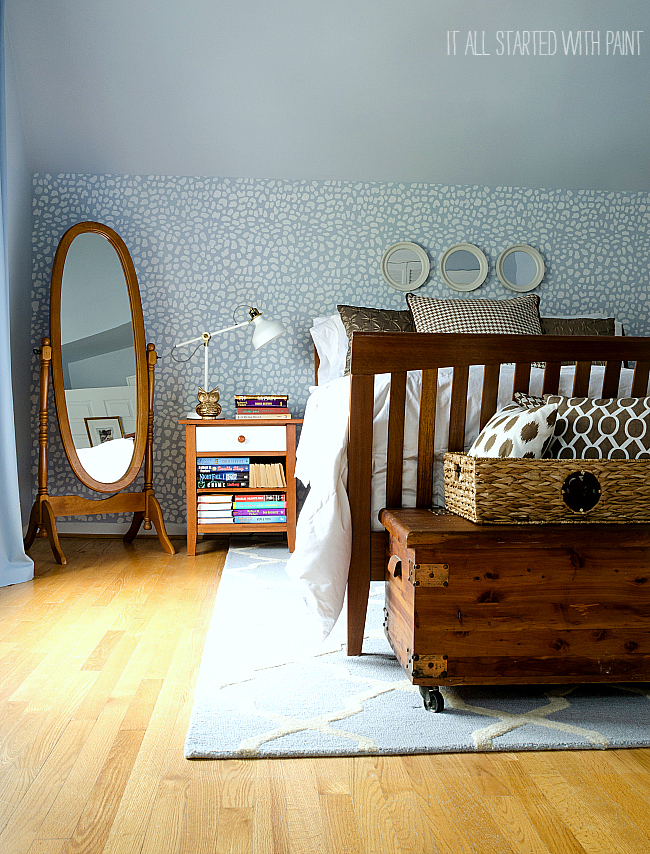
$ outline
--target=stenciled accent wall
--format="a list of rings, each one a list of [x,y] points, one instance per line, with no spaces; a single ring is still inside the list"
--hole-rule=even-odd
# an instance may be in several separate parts
[[[394,242],[410,239],[428,251],[432,262],[431,278],[417,293],[444,298],[509,298],[516,296],[499,284],[494,267],[500,251],[516,243],[530,243],[543,254],[547,273],[538,290],[543,315],[598,313],[623,321],[627,335],[650,335],[650,213],[650,194],[474,186],[65,174],[36,174],[33,186],[33,347],[48,333],[49,281],[53,258],[60,237],[73,224],[84,219],[104,222],[119,233],[130,250],[139,279],[148,341],[155,343],[159,358],[156,374],[155,487],[171,532],[180,531],[185,523],[184,492],[184,431],[177,421],[196,406],[195,393],[204,376],[201,351],[188,364],[177,364],[170,356],[173,344],[233,324],[233,312],[239,304],[254,305],[286,325],[289,334],[254,352],[247,329],[213,337],[210,347],[212,385],[219,386],[225,417],[234,415],[234,393],[288,393],[293,414],[301,417],[313,378],[313,351],[309,330],[312,318],[336,312],[337,303],[387,308],[405,308],[404,294],[387,287],[380,273],[381,254]],[[438,262],[444,251],[459,241],[474,243],[485,252],[491,264],[487,281],[468,295],[452,292],[439,277]],[[81,489],[68,467],[59,442],[52,403],[49,488],[53,495]],[[38,400],[38,359],[33,357],[32,399],[34,431],[33,476],[36,491]],[[236,319],[245,320],[245,309],[240,309]]]

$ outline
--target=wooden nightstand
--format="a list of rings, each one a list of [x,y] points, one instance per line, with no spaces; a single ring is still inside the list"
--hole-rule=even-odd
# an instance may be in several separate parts
[[[295,470],[296,432],[297,425],[302,423],[302,419],[281,420],[246,420],[180,419],[186,430],[187,551],[188,555],[195,555],[198,534],[215,533],[286,532],[289,550],[294,551],[296,520],[296,493]],[[237,495],[286,493],[286,522],[225,523],[198,521],[197,502],[201,495],[217,495],[231,492]],[[249,458],[251,462],[281,463],[286,479],[286,486],[268,486],[220,488],[197,488],[197,465],[202,459],[213,457],[228,459],[242,457]]]

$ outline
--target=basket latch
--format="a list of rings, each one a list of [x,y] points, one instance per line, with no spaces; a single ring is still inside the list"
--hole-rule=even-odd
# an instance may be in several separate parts
[[[600,499],[602,490],[599,481],[593,473],[584,470],[574,472],[568,475],[564,481],[561,489],[563,502],[573,511],[579,513],[585,513],[593,509]]]

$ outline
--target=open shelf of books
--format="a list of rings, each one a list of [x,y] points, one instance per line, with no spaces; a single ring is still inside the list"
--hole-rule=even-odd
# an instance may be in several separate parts
[[[296,507],[295,458],[297,426],[302,419],[265,419],[243,419],[182,419],[186,432],[187,540],[188,555],[196,554],[197,539],[206,534],[285,532],[291,552],[295,541]]]
[[[287,524],[286,478],[283,463],[275,461],[268,461],[263,458],[252,460],[248,457],[197,457],[197,524]],[[282,489],[281,492],[260,492],[255,495],[255,490]],[[252,494],[242,490],[253,490]]]

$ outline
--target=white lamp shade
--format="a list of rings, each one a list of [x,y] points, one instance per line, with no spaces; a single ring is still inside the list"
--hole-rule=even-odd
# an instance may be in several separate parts
[[[254,349],[258,349],[272,340],[285,333],[286,329],[283,324],[277,321],[266,319],[261,314],[251,320],[255,327],[253,334],[252,341]]]

